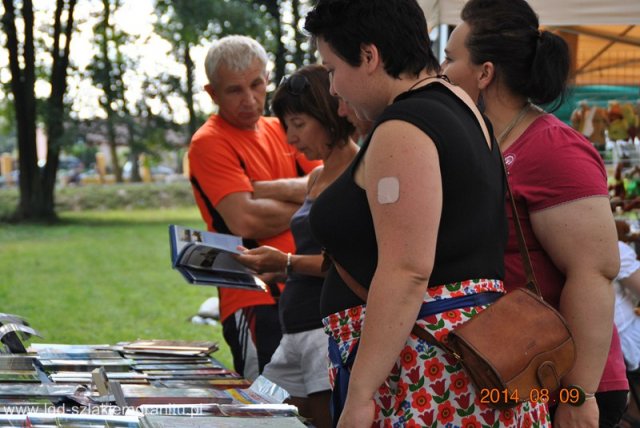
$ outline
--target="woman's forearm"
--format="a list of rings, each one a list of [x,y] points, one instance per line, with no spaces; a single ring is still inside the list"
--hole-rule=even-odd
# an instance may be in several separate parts
[[[370,400],[375,392],[385,381],[404,346],[416,321],[417,316],[427,288],[427,279],[406,271],[402,272],[397,272],[388,274],[382,273],[376,275],[373,280],[368,297],[365,321],[357,355],[351,375],[349,387],[349,397],[359,401]]]
[[[591,393],[597,390],[610,349],[613,325],[614,291],[609,279],[596,273],[585,273],[574,276],[568,276],[560,300],[560,311],[568,323],[576,345],[576,360],[574,368],[562,381],[565,386],[572,384],[579,385],[586,391]]]

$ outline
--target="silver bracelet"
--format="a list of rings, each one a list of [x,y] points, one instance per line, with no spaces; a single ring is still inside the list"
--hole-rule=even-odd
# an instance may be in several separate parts
[[[287,259],[285,269],[285,273],[286,275],[290,275],[293,271],[292,262],[292,255],[289,251],[287,254]]]

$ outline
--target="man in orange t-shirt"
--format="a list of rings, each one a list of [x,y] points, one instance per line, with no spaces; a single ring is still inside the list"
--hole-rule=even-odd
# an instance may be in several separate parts
[[[277,118],[262,117],[266,96],[267,76],[267,55],[263,47],[253,39],[243,36],[229,36],[221,39],[210,48],[205,61],[205,68],[209,83],[204,86],[219,110],[193,136],[188,154],[190,176],[195,198],[208,230],[242,236],[245,246],[270,245],[284,252],[295,252],[294,242],[289,231],[289,220],[303,200],[306,189],[306,174],[319,164],[310,162],[287,143],[285,132]],[[219,287],[220,311],[224,336],[233,354],[235,370],[248,379],[255,379],[269,361],[281,338],[276,298],[279,291],[277,286],[272,286],[270,294]]]

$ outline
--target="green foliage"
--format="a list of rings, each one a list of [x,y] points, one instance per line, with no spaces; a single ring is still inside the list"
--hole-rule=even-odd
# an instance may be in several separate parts
[[[79,134],[76,126],[71,129],[67,129],[64,135],[67,137],[63,141],[65,145],[67,153],[79,159],[86,166],[88,166],[95,162],[96,154],[98,150],[95,146],[91,146],[78,139]]]
[[[265,34],[270,25],[273,25],[255,2],[244,0],[229,1],[221,0],[156,0],[156,9],[161,16],[156,25],[156,30],[159,35],[166,39],[177,48],[178,58],[183,58],[183,47],[197,45],[202,41],[209,43],[216,38],[231,34],[245,34],[256,38],[261,41],[265,41]]]
[[[16,149],[17,145],[15,110],[14,104],[9,97],[0,99],[0,154],[5,153],[11,153]]]
[[[8,189],[0,189],[0,221],[10,218],[14,213],[19,202],[19,196],[16,187]]]
[[[10,97],[5,98],[0,99],[0,135],[5,135],[12,132],[15,132],[16,123],[15,114],[15,106]],[[2,89],[8,89],[7,87]]]
[[[103,11],[97,23],[94,27],[95,40],[98,51],[93,61],[87,68],[96,87],[104,90],[104,96],[100,100],[100,104],[109,115],[112,109],[119,112],[126,108],[125,94],[126,86],[123,79],[125,68],[133,65],[130,60],[122,54],[122,47],[132,40],[130,36],[117,28],[112,21],[112,16],[120,6],[120,0],[102,0],[103,6]]]
[[[113,343],[145,338],[196,340],[213,340],[220,344],[221,350],[214,355],[226,365],[232,367],[230,355],[221,334],[221,327],[190,324],[187,319],[196,313],[202,301],[216,294],[215,288],[188,285],[170,266],[167,225],[173,223],[203,227],[195,206],[187,209],[66,213],[61,216],[62,222],[54,227],[34,225],[10,226],[0,227],[0,269],[3,273],[0,299],[3,303],[2,311],[23,316],[43,335],[43,339],[34,338],[32,342],[63,343]]]
[[[56,212],[83,211],[165,209],[179,207],[195,207],[193,196],[190,184],[185,180],[170,184],[158,183],[106,185],[93,184],[80,186],[70,186],[59,188],[56,193]],[[9,218],[17,206],[18,200],[18,190],[14,187],[0,190],[0,220]]]
[[[68,187],[62,188],[57,192],[56,205],[57,210],[61,212],[68,211],[101,210],[124,209],[130,210],[135,209],[162,208],[195,206],[190,184],[186,181],[172,184],[141,184],[103,185],[89,185],[77,187]]]

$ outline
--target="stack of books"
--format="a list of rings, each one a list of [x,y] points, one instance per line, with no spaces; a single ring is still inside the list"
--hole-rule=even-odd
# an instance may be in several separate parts
[[[189,426],[244,427],[304,427],[294,406],[283,404],[250,388],[250,383],[234,372],[223,367],[211,354],[218,350],[216,342],[194,342],[159,340],[138,340],[114,345],[92,345],[33,344],[27,354],[13,355],[0,354],[0,426],[79,427],[102,427],[151,428]]]

